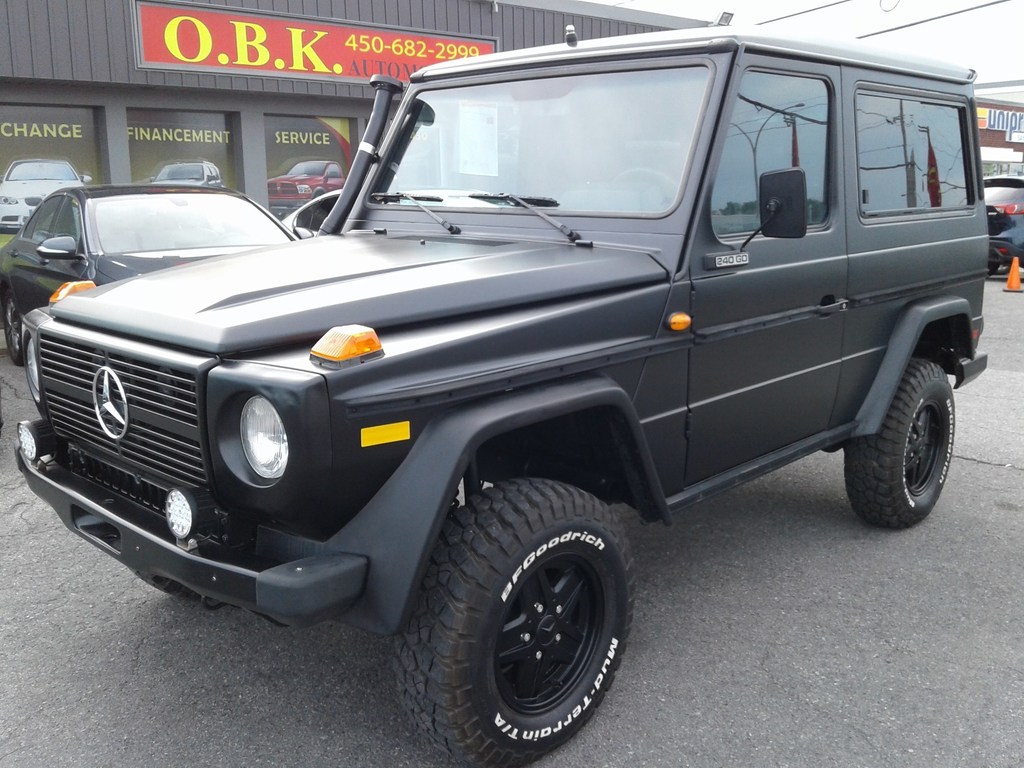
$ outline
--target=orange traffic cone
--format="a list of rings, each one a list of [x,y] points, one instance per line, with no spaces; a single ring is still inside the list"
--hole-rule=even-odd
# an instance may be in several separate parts
[[[1006,292],[1022,292],[1020,273],[1020,267],[1019,258],[1015,256],[1012,261],[1009,270],[1006,286],[1003,290]]]

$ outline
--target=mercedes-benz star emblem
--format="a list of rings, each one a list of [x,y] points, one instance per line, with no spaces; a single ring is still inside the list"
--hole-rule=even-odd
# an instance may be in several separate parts
[[[125,390],[117,374],[108,366],[102,366],[97,370],[93,380],[92,391],[95,412],[100,425],[105,434],[115,440],[120,440],[126,434],[128,427],[128,405]]]

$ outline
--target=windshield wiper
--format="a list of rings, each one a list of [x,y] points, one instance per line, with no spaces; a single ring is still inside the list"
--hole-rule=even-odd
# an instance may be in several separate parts
[[[369,196],[375,201],[381,203],[396,202],[402,200],[408,200],[427,214],[451,234],[460,234],[462,230],[426,206],[422,202],[444,202],[441,197],[425,195],[419,195],[415,196],[404,192],[389,192],[387,193],[373,193]]]
[[[575,243],[581,239],[581,235],[566,225],[559,222],[541,210],[539,206],[550,207],[558,207],[558,201],[548,197],[520,196],[507,193],[473,193],[468,196],[473,199],[496,201],[510,201],[530,211],[540,217],[567,237],[571,243]]]

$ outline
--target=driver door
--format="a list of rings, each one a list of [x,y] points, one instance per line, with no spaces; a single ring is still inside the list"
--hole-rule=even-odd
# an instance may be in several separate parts
[[[845,228],[834,157],[839,110],[835,94],[840,82],[837,67],[808,64],[788,70],[777,59],[751,57],[723,118],[724,133],[717,154],[717,169],[702,230],[697,235],[690,262],[694,346],[690,355],[689,396],[690,418],[685,484],[698,483],[828,429],[839,382],[847,275]],[[808,232],[800,239],[774,239],[758,235],[742,246],[759,225],[758,177],[765,172],[790,167],[804,168],[808,194]]]

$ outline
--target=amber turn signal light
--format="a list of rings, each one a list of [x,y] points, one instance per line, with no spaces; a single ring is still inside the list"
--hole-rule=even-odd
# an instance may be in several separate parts
[[[692,319],[688,314],[681,312],[670,314],[667,321],[668,328],[673,331],[684,331],[690,328],[692,324]]]
[[[310,358],[312,362],[327,367],[336,368],[348,363],[363,362],[383,356],[383,347],[374,329],[359,325],[346,325],[334,327],[327,331],[311,349]]]
[[[50,297],[49,302],[51,305],[75,293],[95,288],[96,284],[89,279],[84,281],[72,281],[63,283]]]

